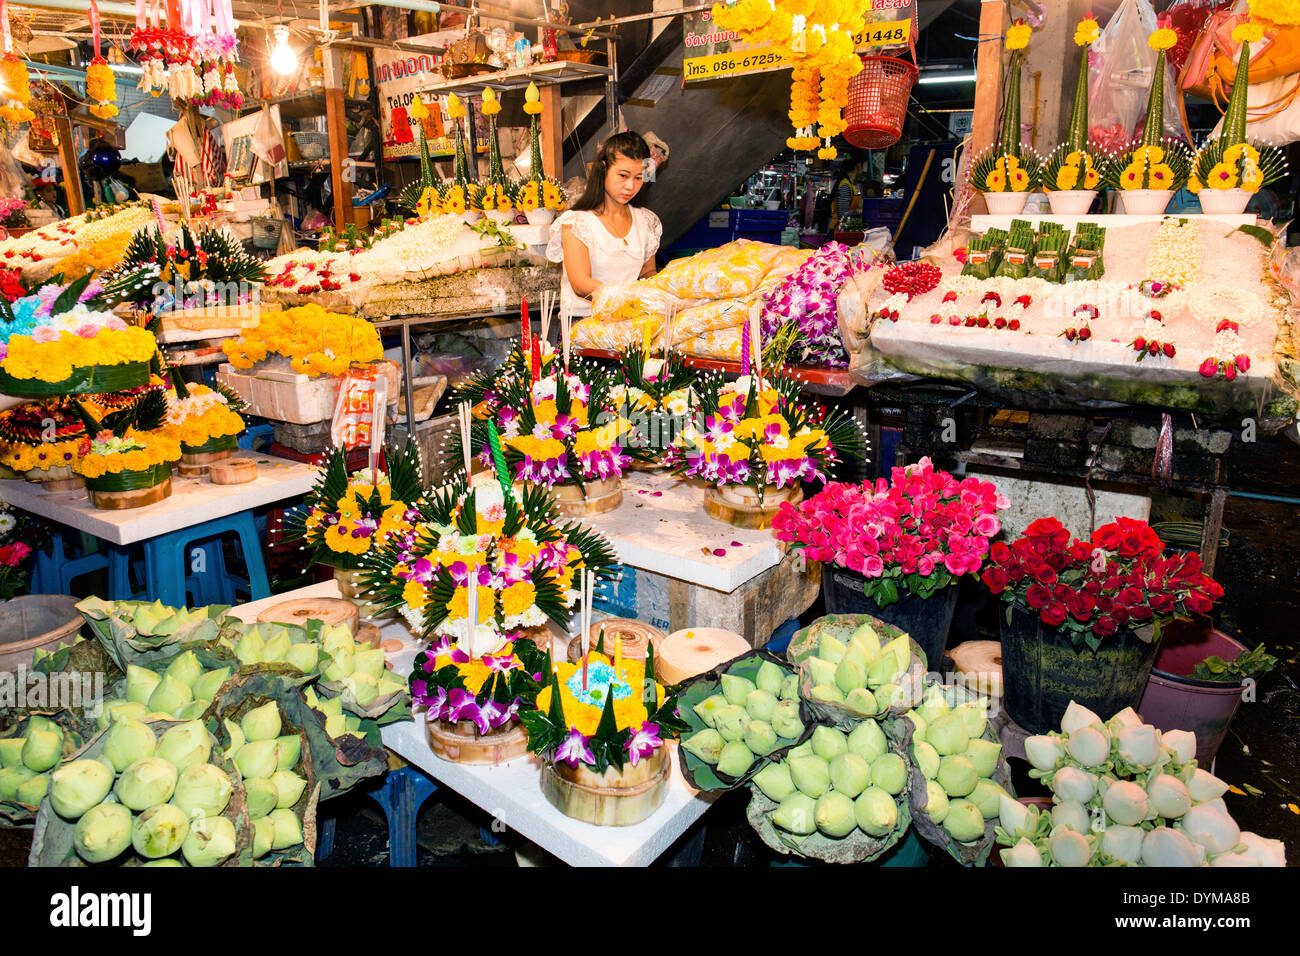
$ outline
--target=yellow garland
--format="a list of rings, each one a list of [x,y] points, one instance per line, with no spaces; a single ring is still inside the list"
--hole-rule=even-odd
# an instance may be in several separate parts
[[[125,248],[125,241],[131,233],[126,232],[113,235],[103,240],[81,247],[74,253],[61,260],[58,267],[66,279],[80,278],[88,273],[93,274],[110,269],[121,261]]]
[[[14,336],[9,339],[7,355],[0,366],[8,375],[18,379],[33,379],[45,382],[59,382],[71,377],[75,369],[146,362],[152,358],[158,348],[154,336],[143,328],[131,327],[126,329],[102,329],[91,339],[61,331],[56,341],[38,343],[28,336]]]
[[[1100,36],[1100,28],[1095,18],[1090,14],[1078,23],[1074,35],[1074,43],[1079,46],[1088,46],[1095,42]]]
[[[323,374],[339,375],[354,365],[362,365],[381,360],[383,353],[381,340],[374,326],[362,318],[327,311],[319,305],[312,304],[277,312],[264,312],[257,326],[244,330],[239,338],[226,340],[221,347],[235,368],[249,368],[274,353],[288,358],[294,370],[312,377]]]
[[[14,54],[8,52],[0,61],[0,87],[3,87],[5,99],[0,100],[0,119],[13,124],[31,121],[36,116],[28,106],[31,96],[28,71],[25,63]]]
[[[92,479],[111,473],[115,474],[126,471],[144,471],[157,465],[180,460],[182,454],[179,441],[163,430],[142,433],[130,428],[124,437],[144,444],[143,448],[103,455],[92,451],[75,463],[73,467],[75,472]]]
[[[118,115],[118,108],[112,104],[116,101],[115,78],[108,63],[97,57],[86,69],[86,96],[93,103],[89,108],[93,115],[107,119]]]

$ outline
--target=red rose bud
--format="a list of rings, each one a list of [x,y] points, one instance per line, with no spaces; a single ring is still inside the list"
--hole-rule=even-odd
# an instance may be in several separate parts
[[[1250,360],[1248,356],[1244,354],[1236,356],[1235,365],[1237,369],[1244,373],[1248,371],[1250,367]]]
[[[1133,349],[1140,352],[1145,350],[1146,346],[1146,340],[1140,336],[1134,340],[1132,344]]]
[[[948,319],[949,324],[953,326],[959,326],[961,323],[961,318],[956,315],[950,315]]]
[[[1210,378],[1214,377],[1217,373],[1218,369],[1218,364],[1216,360],[1212,358],[1206,358],[1199,368],[1200,374],[1205,377]]]
[[[1147,350],[1150,355],[1155,356],[1159,354],[1160,350],[1160,344],[1156,341],[1152,340],[1148,345]]]
[[[1234,363],[1225,363],[1223,370],[1225,379],[1231,381],[1237,377],[1237,369]]]
[[[1019,319],[1012,319],[1008,324],[1008,328],[1012,331],[1018,331],[1020,327],[1020,323]]]
[[[987,328],[989,324],[989,319],[985,316],[981,315],[977,320],[977,326],[980,328]]]
[[[1176,351],[1175,346],[1171,343],[1163,343],[1163,351],[1165,356],[1171,358],[1175,357]]]
[[[965,319],[965,327],[971,328],[975,327],[976,321],[975,317],[970,316]]]
[[[1081,341],[1085,341],[1091,337],[1091,332],[1089,328],[1085,326],[1079,330],[1078,334]]]
[[[1066,338],[1067,340],[1073,342],[1078,334],[1077,330],[1073,328],[1068,328],[1062,333]]]
[[[949,290],[943,297],[942,302],[945,303],[951,302],[955,302],[957,298],[956,292]]]
[[[1032,301],[1030,296],[1028,294],[1019,296],[1015,299],[1013,304],[1022,306],[1024,308],[1028,308]]]
[[[942,317],[938,314],[933,314],[930,318],[931,324],[940,324],[942,321]]]
[[[1003,317],[1000,316],[995,319],[994,324],[995,328],[1000,329],[1005,328],[1007,324],[1007,320]]]

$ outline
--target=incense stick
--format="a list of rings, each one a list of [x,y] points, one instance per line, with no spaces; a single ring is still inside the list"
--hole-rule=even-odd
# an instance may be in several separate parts
[[[542,343],[549,342],[549,328],[556,304],[557,294],[550,290],[544,290],[542,294],[541,315],[541,333]]]
[[[567,373],[570,364],[571,344],[571,317],[566,308],[560,312],[562,344],[564,367]]]
[[[471,474],[472,458],[471,417],[470,402],[462,401],[458,406],[458,412],[461,434],[462,454],[467,482]]]
[[[465,650],[470,657],[474,657],[476,649],[474,642],[477,623],[478,601],[477,568],[472,568],[469,573],[467,597],[468,633]]]

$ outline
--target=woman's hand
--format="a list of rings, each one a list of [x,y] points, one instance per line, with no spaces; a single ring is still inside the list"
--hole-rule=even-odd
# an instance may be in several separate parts
[[[646,279],[651,277],[656,274],[655,257],[651,256],[644,264],[638,276],[639,279]]]

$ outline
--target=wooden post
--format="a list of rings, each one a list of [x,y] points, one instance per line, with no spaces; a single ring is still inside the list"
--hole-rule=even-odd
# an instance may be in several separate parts
[[[81,215],[87,207],[83,196],[72,125],[68,117],[64,115],[55,118],[55,129],[59,141],[58,150],[63,173],[65,191],[67,199],[69,217]]]
[[[563,127],[561,90],[559,84],[546,84],[539,87],[543,110],[541,115],[540,136],[543,154],[543,168],[546,175],[558,181],[563,178]]]
[[[336,49],[327,49],[324,60],[325,70],[325,94],[334,212],[335,229],[341,231],[354,220],[352,206],[352,182],[355,168],[348,160],[348,143],[343,83],[342,52]]]
[[[972,122],[971,155],[977,155],[992,146],[996,140],[1002,95],[1002,58],[1005,15],[1004,0],[982,0],[980,8],[979,36],[975,101]]]

